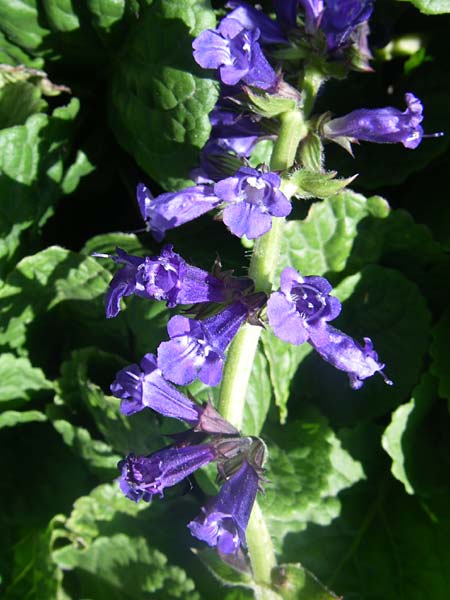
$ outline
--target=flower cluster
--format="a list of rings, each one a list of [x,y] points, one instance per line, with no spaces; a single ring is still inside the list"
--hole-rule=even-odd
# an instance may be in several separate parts
[[[172,444],[148,456],[128,455],[120,464],[120,486],[126,496],[135,501],[150,501],[209,463],[216,463],[222,486],[218,494],[204,505],[200,515],[187,525],[194,536],[226,555],[242,553],[246,545],[245,532],[262,478],[265,453],[262,440],[243,436],[208,403],[202,406],[177,389],[198,379],[208,386],[217,386],[221,381],[228,348],[245,323],[268,325],[281,340],[295,345],[309,343],[324,360],[348,375],[351,387],[358,390],[368,378],[379,372],[390,385],[369,337],[364,338],[364,346],[329,323],[339,316],[342,308],[325,277],[302,275],[290,266],[282,271],[279,289],[269,295],[258,291],[250,278],[238,278],[217,268],[211,273],[191,265],[166,244],[158,255],[138,257],[118,248],[110,257],[119,267],[110,284],[106,300],[106,317],[117,316],[122,298],[131,295],[166,302],[169,308],[186,305],[197,309],[195,316],[173,314],[167,325],[168,338],[156,350],[118,372],[110,390],[121,402],[121,412],[127,416],[146,409],[183,422],[190,428],[172,437]],[[220,21],[216,29],[204,30],[193,42],[194,59],[203,68],[216,70],[222,86],[219,100],[211,115],[212,135],[202,152],[199,169],[191,174],[196,184],[176,192],[163,193],[154,199],[144,183],[137,186],[138,205],[147,229],[159,243],[169,231],[213,210],[233,235],[256,240],[271,230],[274,219],[282,219],[292,212],[291,196],[300,195],[290,168],[298,169],[295,156],[301,161],[300,142],[313,136],[321,142],[334,141],[349,149],[352,142],[401,143],[407,148],[416,148],[423,138],[421,102],[411,93],[406,94],[407,109],[403,112],[395,108],[360,109],[333,120],[328,113],[310,118],[304,95],[290,85],[293,66],[286,62],[311,56],[324,68],[323,81],[337,64],[342,68],[365,64],[370,54],[367,46],[368,20],[373,9],[370,0],[275,0],[276,20],[244,2],[232,1],[227,5],[232,11]],[[302,136],[297,136],[291,161],[282,169],[270,171],[265,165],[254,169],[248,160],[256,144],[264,138],[278,144],[284,113],[301,114]],[[324,176],[321,167],[315,177]]]
[[[136,456],[133,452],[118,464],[121,474],[119,481],[120,488],[127,497],[136,502],[141,500],[149,502],[156,496],[163,497],[165,489],[175,486],[203,466],[216,461],[223,485],[218,495],[210,500],[202,510],[201,515],[188,525],[193,535],[218,549],[221,554],[235,554],[246,546],[245,531],[260,483],[263,471],[264,455],[260,441],[255,438],[242,438],[234,427],[222,418],[209,402],[201,407],[165,380],[153,354],[147,354],[139,365],[133,364],[119,371],[111,387],[112,394],[122,399],[121,411],[128,416],[147,407],[166,417],[179,419],[191,428],[174,436],[177,442],[147,456]]]

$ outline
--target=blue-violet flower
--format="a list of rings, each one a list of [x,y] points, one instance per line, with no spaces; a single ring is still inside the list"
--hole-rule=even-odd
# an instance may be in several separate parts
[[[351,41],[352,35],[358,26],[368,21],[371,15],[373,8],[373,4],[372,0],[325,0],[325,7],[320,19],[320,26],[326,35],[328,50],[333,51],[347,45]],[[309,0],[303,0],[302,4],[310,4]]]
[[[150,502],[155,494],[163,497],[164,489],[175,485],[201,467],[206,465],[216,459],[216,451],[207,444],[179,447],[173,446],[167,447],[148,456],[137,456],[131,454],[117,464],[121,472],[119,484],[124,494],[129,498],[137,502],[141,499]]]
[[[227,17],[220,22],[217,30],[205,29],[193,42],[194,58],[201,67],[206,68],[219,69],[220,80],[227,85],[234,85],[241,81],[253,86],[268,90],[276,87],[278,79],[275,72],[266,59],[257,40],[260,36],[259,29],[248,29],[236,19]]]
[[[415,149],[421,142],[423,135],[423,130],[420,124],[423,119],[423,107],[421,101],[411,93],[406,93],[405,98],[408,107],[404,112],[392,107],[388,107],[377,109],[358,109],[342,117],[330,120],[323,127],[323,135],[331,139],[345,137],[354,142],[359,140],[380,143],[402,143],[406,148]]]
[[[158,349],[158,366],[166,378],[176,384],[185,385],[195,380],[197,376],[204,383],[211,386],[215,386],[221,381],[222,371],[225,356],[224,352],[248,316],[248,308],[242,301],[235,301],[220,312],[202,321],[190,319],[180,315],[176,315],[169,320],[167,328],[171,341],[162,342]]]
[[[156,356],[148,352],[142,359],[139,364],[132,364],[117,372],[115,380],[110,387],[112,394],[122,400],[120,409],[123,414],[130,415],[142,410],[147,407],[164,416],[182,420],[190,424],[197,424],[204,409],[182,394],[173,386],[165,380],[157,366]]]
[[[308,341],[321,356],[325,360],[338,369],[344,371],[348,374],[350,381],[350,386],[354,389],[359,389],[363,384],[364,380],[379,372],[384,379],[386,384],[392,385],[392,381],[388,380],[382,371],[385,365],[379,362],[377,354],[373,347],[373,344],[370,338],[364,338],[364,346],[360,345],[359,343],[349,336],[330,325],[326,324],[323,328],[316,330],[311,330],[310,337]]]
[[[156,241],[161,241],[164,237],[167,230],[175,228],[200,216],[213,209],[218,204],[218,198],[214,195],[212,185],[198,185],[186,188],[177,192],[164,193],[154,198],[146,186],[142,183],[137,185],[137,198],[140,211],[143,218],[146,223],[147,230],[151,232]]]
[[[232,233],[241,238],[244,234],[251,240],[264,234],[271,229],[273,216],[278,217],[285,217],[292,211],[291,203],[279,189],[281,181],[279,176],[274,173],[261,173],[255,169],[243,166],[235,175],[218,182],[214,186],[214,192],[226,205],[223,211],[223,220]]]
[[[296,345],[301,344],[308,340],[312,329],[322,328],[324,322],[333,320],[338,316],[341,310],[341,304],[337,298],[328,294],[333,288],[325,278],[314,276],[302,277],[294,268],[288,267],[283,270],[280,279],[280,290],[271,294],[267,306],[267,312],[269,323],[277,337],[285,341]]]
[[[125,265],[114,276],[110,284],[106,299],[106,313],[108,318],[116,316],[120,310],[120,298],[134,294],[145,298],[166,301],[169,308],[181,304],[195,304],[207,302],[215,302],[219,303],[228,301],[233,295],[237,291],[248,286],[248,281],[233,277],[229,277],[225,280],[220,280],[208,272],[189,264],[178,254],[174,252],[172,245],[166,245],[162,250],[159,256],[155,256],[142,258],[128,254],[119,248],[116,249],[117,255],[111,257],[117,263]]]
[[[225,6],[234,10],[225,17],[237,20],[246,30],[258,29],[260,33],[260,40],[261,44],[267,44],[286,43],[286,39],[280,26],[277,22],[273,20],[261,10],[256,8],[245,2],[235,0],[231,0]]]
[[[246,547],[246,538],[245,533],[258,489],[259,479],[257,472],[245,459],[240,469],[225,482],[217,496],[203,508],[200,516],[190,522],[188,526],[192,534],[212,547],[217,547],[220,554],[236,554],[241,546]]]

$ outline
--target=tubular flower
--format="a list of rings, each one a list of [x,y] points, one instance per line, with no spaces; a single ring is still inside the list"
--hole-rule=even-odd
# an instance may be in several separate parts
[[[231,18],[236,20],[248,30],[258,29],[260,33],[260,40],[262,44],[267,44],[286,43],[286,39],[281,28],[278,23],[274,21],[261,10],[257,9],[246,2],[231,0],[226,5],[227,8],[234,9],[225,18]]]
[[[126,415],[130,415],[140,411],[147,407],[164,416],[174,418],[185,421],[190,424],[197,424],[201,416],[203,409],[181,393],[164,379],[161,372],[158,368],[155,355],[149,353],[144,356],[139,365],[131,364],[118,372],[115,379],[110,388],[113,395],[122,399],[121,412]]]
[[[421,101],[411,93],[406,93],[405,98],[408,107],[404,112],[392,107],[388,107],[377,109],[358,109],[342,117],[330,120],[323,127],[323,135],[332,140],[338,138],[348,138],[350,142],[360,141],[366,141],[378,143],[402,143],[406,148],[415,149],[421,142],[423,135],[423,130],[420,124],[423,119],[423,107]]]
[[[221,381],[222,371],[226,349],[233,339],[241,326],[246,320],[249,314],[248,306],[240,301],[235,301],[220,312],[202,321],[190,319],[183,316],[177,315],[170,319],[167,325],[170,341],[161,343],[158,349],[158,366],[166,378],[176,384],[185,385],[195,380],[197,376],[205,384],[215,386]]]
[[[359,25],[368,21],[373,11],[373,4],[371,0],[324,0],[325,7],[321,18],[320,25],[326,36],[328,49],[330,51],[336,50],[348,44],[351,39],[353,33]],[[302,4],[310,4],[311,2],[304,0]]]
[[[188,263],[178,254],[174,252],[172,245],[167,245],[162,250],[159,256],[155,256],[142,258],[128,254],[119,248],[116,249],[117,255],[110,257],[116,262],[124,266],[117,272],[111,281],[106,298],[106,313],[108,318],[114,317],[120,312],[120,298],[134,294],[145,298],[166,301],[169,308],[181,304],[194,304],[208,302],[227,302],[235,292],[249,283],[230,276],[226,281],[220,280],[209,273]]]
[[[268,90],[276,87],[278,79],[275,72],[266,59],[257,40],[260,38],[260,29],[248,29],[240,22],[234,18],[226,17],[220,23],[217,30],[205,29],[193,42],[194,58],[201,67],[206,68],[219,69],[220,80],[227,85],[234,85],[241,81],[249,85]]]
[[[330,325],[326,325],[323,329],[311,332],[309,342],[322,358],[338,369],[344,371],[348,374],[350,381],[350,386],[354,389],[358,389],[362,387],[364,380],[379,372],[383,377],[386,384],[392,385],[392,381],[386,378],[382,370],[385,365],[379,362],[377,354],[373,347],[373,344],[370,338],[364,338],[365,345],[363,347],[354,339]]]
[[[297,345],[301,344],[308,340],[312,330],[321,328],[324,322],[333,320],[338,316],[341,310],[341,304],[337,298],[329,295],[332,287],[325,278],[315,276],[303,277],[293,268],[288,267],[283,270],[280,280],[280,290],[271,294],[267,306],[267,312],[269,323],[277,337],[287,342]]]
[[[189,523],[189,528],[193,536],[205,542],[212,547],[216,547],[221,554],[236,554],[241,546],[246,547],[246,538],[245,533],[258,489],[259,481],[258,474],[248,461],[244,460],[240,469],[225,482],[217,496],[203,509],[201,515]]]
[[[167,447],[148,456],[137,456],[131,454],[118,464],[121,474],[119,484],[124,494],[129,498],[137,502],[142,499],[147,502],[151,501],[154,495],[163,496],[164,489],[175,485],[201,467],[206,465],[215,460],[215,450],[206,444],[181,447]]]
[[[151,232],[156,241],[161,241],[165,236],[165,232],[195,219],[216,207],[219,201],[213,192],[212,185],[198,185],[186,188],[177,192],[164,193],[154,198],[146,186],[142,183],[137,185],[137,198],[140,211],[143,218],[146,223],[147,230]]]
[[[225,179],[215,184],[214,191],[219,198],[226,203],[223,212],[223,220],[233,234],[241,237],[245,234],[250,240],[259,237],[271,229],[273,216],[278,217],[285,217],[292,211],[291,203],[279,189],[281,181],[279,176],[274,173],[261,173],[255,169],[243,167],[233,176]]]

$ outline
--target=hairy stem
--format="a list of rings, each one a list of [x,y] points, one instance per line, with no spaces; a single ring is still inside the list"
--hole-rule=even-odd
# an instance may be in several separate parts
[[[261,331],[261,327],[246,324],[239,332],[229,349],[224,371],[219,400],[219,410],[226,419],[241,430],[248,384]],[[276,559],[268,529],[259,506],[255,503],[247,531],[248,550],[256,585],[255,592],[257,600],[273,600],[279,596],[271,589],[271,571],[276,565]],[[271,230],[255,242],[248,275],[254,280],[256,291],[271,292],[274,274],[279,257],[284,225],[284,218],[273,218]],[[282,171],[291,167],[294,163],[299,143],[306,136],[307,132],[302,113],[297,110],[282,114],[280,131],[274,147],[270,167],[272,171]],[[288,186],[282,184],[281,189],[288,195]]]

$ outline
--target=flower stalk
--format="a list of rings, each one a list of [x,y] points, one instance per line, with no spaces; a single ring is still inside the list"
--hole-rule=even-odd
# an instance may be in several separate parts
[[[260,327],[254,325],[246,324],[239,332],[229,348],[221,385],[218,409],[222,416],[238,429],[241,429],[248,385],[261,331]],[[257,588],[254,593],[259,600],[272,600],[278,597],[270,587],[272,570],[277,564],[269,532],[260,509],[256,501],[247,530],[248,551]],[[276,266],[278,262],[285,218],[274,218],[270,231],[256,241],[250,263],[249,275],[255,283],[256,290],[270,293]],[[271,171],[283,171],[293,166],[299,144],[307,134],[307,129],[302,112],[296,110],[282,114],[279,134],[274,146],[270,167]],[[281,189],[286,194],[286,187],[282,182]]]

